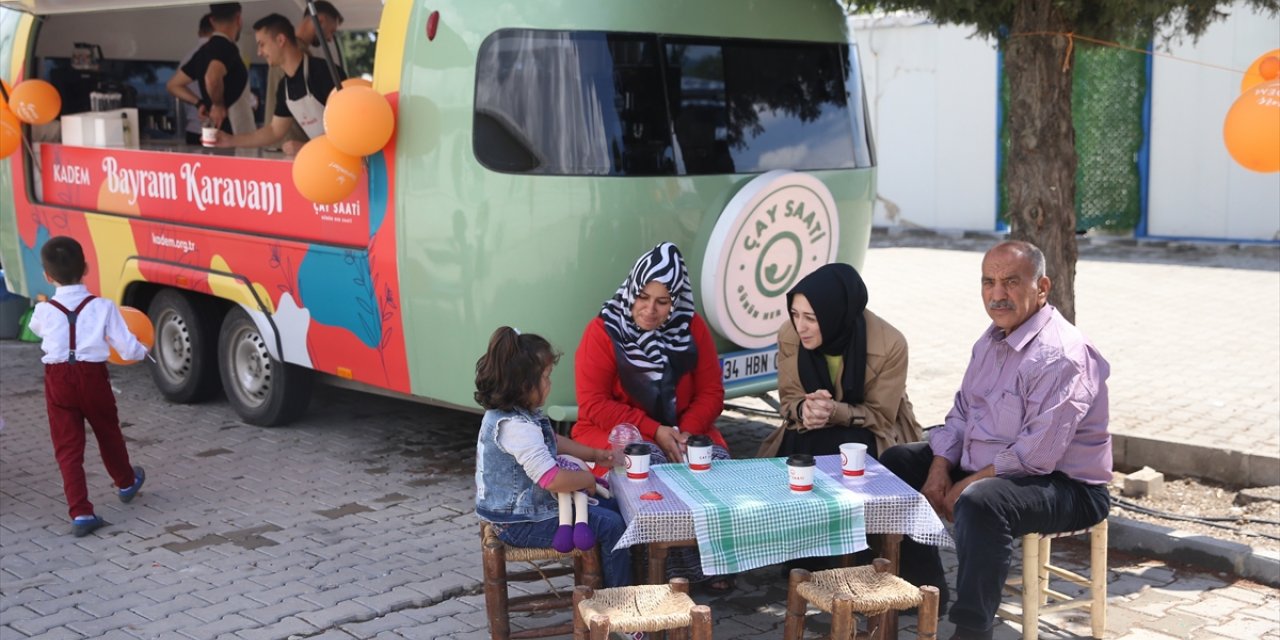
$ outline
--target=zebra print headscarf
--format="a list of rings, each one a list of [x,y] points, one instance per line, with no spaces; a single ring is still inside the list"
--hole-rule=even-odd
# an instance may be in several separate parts
[[[651,417],[667,425],[676,425],[674,388],[679,378],[696,363],[696,348],[689,330],[694,311],[693,295],[686,266],[679,249],[672,243],[666,242],[658,245],[640,258],[613,297],[603,304],[600,315],[615,346],[620,378],[624,388],[632,398],[644,406]],[[643,332],[633,319],[632,309],[639,294],[647,284],[656,281],[668,287],[672,301],[672,310],[667,320],[655,330]]]

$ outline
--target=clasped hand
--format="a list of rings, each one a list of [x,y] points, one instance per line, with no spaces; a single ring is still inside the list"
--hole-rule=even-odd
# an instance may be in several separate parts
[[[829,392],[824,389],[820,389],[806,394],[802,411],[802,425],[806,428],[820,428],[827,425],[835,408],[835,401]]]

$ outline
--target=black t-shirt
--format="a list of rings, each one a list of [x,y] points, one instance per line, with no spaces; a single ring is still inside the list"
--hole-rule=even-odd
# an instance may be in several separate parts
[[[307,56],[307,80],[304,87],[304,63],[300,63],[292,77],[285,75],[281,82],[277,85],[277,91],[274,115],[284,117],[294,118],[288,107],[286,99],[297,100],[303,98],[309,91],[322,105],[327,103],[327,98],[335,86],[327,64],[324,59],[313,56]]]
[[[245,90],[248,82],[248,72],[237,46],[228,38],[215,34],[193,54],[190,60],[181,67],[181,71],[198,82],[203,96],[211,95],[205,83],[205,74],[211,62],[216,60],[222,63],[227,71],[223,81],[224,106],[229,107],[237,101]]]

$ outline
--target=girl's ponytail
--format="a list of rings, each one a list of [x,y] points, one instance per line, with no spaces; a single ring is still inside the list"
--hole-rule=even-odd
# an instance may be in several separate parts
[[[557,362],[560,356],[544,338],[533,334],[521,334],[512,327],[503,326],[495,330],[490,339],[487,351],[476,363],[476,391],[474,395],[476,402],[486,409],[511,410],[517,408],[526,408],[532,393],[539,386],[543,370]]]

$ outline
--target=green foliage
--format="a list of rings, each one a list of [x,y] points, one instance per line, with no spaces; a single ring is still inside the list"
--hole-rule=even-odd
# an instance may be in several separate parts
[[[1171,30],[1197,37],[1214,21],[1227,15],[1218,7],[1228,3],[1221,0],[1059,0],[1053,4],[1075,33],[1101,39],[1129,38],[1141,33]],[[843,0],[850,12],[910,10],[928,13],[935,21],[945,24],[973,25],[980,34],[1003,38],[1019,0]],[[1247,0],[1247,4],[1257,9],[1273,13],[1280,12],[1280,0]]]
[[[365,74],[372,75],[376,45],[376,32],[370,31],[339,31],[336,35],[339,40],[345,61],[345,67],[348,77],[359,77]]]

